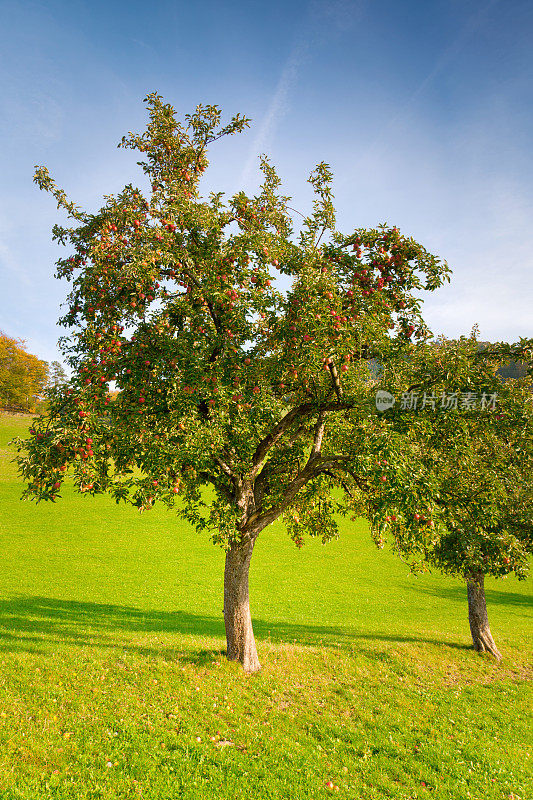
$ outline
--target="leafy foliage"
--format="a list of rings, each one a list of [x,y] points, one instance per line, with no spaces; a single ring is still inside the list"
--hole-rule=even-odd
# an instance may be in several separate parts
[[[24,411],[34,411],[36,404],[36,398],[43,390],[47,380],[48,372],[48,366],[46,362],[27,352],[24,341],[7,336],[4,332],[0,331],[0,406],[15,408]]]
[[[57,388],[66,384],[67,382],[67,375],[63,367],[60,362],[55,360],[50,362],[49,368],[48,385],[50,387]]]
[[[80,210],[56,185],[44,167],[37,168],[35,181],[51,193],[74,222],[72,227],[54,226],[54,238],[72,249],[58,264],[57,274],[73,283],[62,323],[70,332],[61,342],[72,375],[68,384],[52,390],[49,411],[34,423],[32,439],[19,443],[19,468],[27,484],[26,497],[56,499],[69,464],[80,492],[107,492],[144,510],[161,500],[226,547],[238,539],[253,537],[282,514],[288,519],[291,536],[300,545],[304,531],[328,538],[336,534],[333,511],[360,512],[364,493],[381,491],[382,423],[372,409],[375,363],[402,363],[414,338],[423,341],[430,335],[420,313],[419,290],[434,290],[450,277],[448,267],[412,239],[385,225],[344,235],[336,230],[330,169],[319,163],[309,179],[315,193],[313,208],[297,231],[275,170],[266,157],[260,157],[264,183],[253,197],[240,192],[225,201],[221,193],[200,194],[200,179],[208,164],[207,147],[222,136],[241,132],[250,122],[239,114],[222,126],[220,109],[202,105],[182,123],[156,93],[147,98],[149,122],[145,133],[124,137],[122,146],[138,151],[150,189],[147,195],[130,183],[93,215]],[[414,491],[413,477],[399,464],[395,475],[404,498]],[[291,288],[281,293],[276,277],[286,275]],[[112,401],[109,392],[113,381],[119,392]]]
[[[419,344],[395,374],[385,364],[383,385],[415,388],[422,397],[434,399],[424,409],[414,410],[391,409],[383,414],[389,443],[400,441],[404,448],[403,465],[396,452],[389,456],[395,476],[388,482],[389,494],[382,493],[374,505],[373,520],[379,536],[391,535],[399,552],[407,557],[426,560],[445,572],[466,577],[477,574],[487,574],[498,577],[514,572],[519,579],[525,577],[533,544],[533,397],[531,390],[532,349],[530,340],[522,340],[514,346],[501,343],[480,349],[476,329],[470,337],[454,341],[443,339]],[[412,525],[406,524],[404,496],[405,476],[397,473],[410,467],[413,482],[411,514],[420,528],[419,535],[413,535]],[[500,371],[501,364],[521,356],[530,374],[519,380],[505,380]],[[456,407],[443,405],[437,398],[454,394],[460,399]],[[471,405],[472,396],[493,397],[493,403],[478,403],[477,409]],[[431,504],[424,503],[431,485]],[[399,508],[390,510],[396,497]]]

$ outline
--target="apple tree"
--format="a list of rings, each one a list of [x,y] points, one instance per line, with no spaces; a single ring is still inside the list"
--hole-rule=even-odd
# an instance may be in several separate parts
[[[93,214],[80,209],[58,188],[45,167],[36,168],[35,181],[52,194],[69,219],[66,224],[54,226],[53,237],[70,250],[57,263],[57,275],[73,285],[60,323],[68,329],[61,346],[71,373],[68,383],[51,389],[48,411],[34,422],[30,439],[19,442],[18,469],[26,483],[25,497],[56,501],[68,469],[78,491],[93,495],[104,492],[145,512],[157,502],[164,503],[225,549],[224,610],[228,658],[239,661],[249,673],[259,669],[249,607],[248,574],[254,545],[260,533],[281,516],[297,546],[306,534],[336,537],[335,513],[358,512],[363,494],[380,482],[382,469],[369,449],[373,390],[372,363],[402,360],[412,341],[429,335],[420,310],[419,290],[436,290],[449,276],[448,266],[395,228],[384,225],[343,234],[336,230],[330,169],[321,162],[310,176],[315,202],[297,228],[277,174],[267,158],[261,156],[262,184],[254,196],[239,192],[226,200],[220,191],[201,195],[209,147],[219,139],[242,131],[250,122],[239,114],[223,125],[218,106],[200,106],[180,122],[173,108],[154,93],[146,98],[149,120],[145,132],[126,136],[121,145],[139,152],[142,186],[127,185]],[[112,400],[109,385],[119,391]]]
[[[403,461],[389,468],[395,472],[407,468],[416,484],[425,483],[424,498],[413,491],[411,509],[407,511],[401,487],[407,482],[405,476],[395,475],[381,494],[367,494],[368,511],[378,540],[390,536],[398,552],[416,565],[429,564],[448,574],[462,577],[466,581],[470,629],[475,649],[501,658],[489,627],[484,587],[485,575],[501,578],[513,573],[520,579],[526,576],[533,547],[533,421],[532,365],[533,340],[524,339],[512,346],[504,343],[480,349],[475,330],[469,338],[418,343],[404,362],[385,366],[381,380],[401,402],[382,415],[383,453],[394,442],[397,449],[402,441]],[[516,380],[503,380],[497,372],[501,365],[519,357],[529,365],[529,376]],[[419,528],[418,534],[411,529],[413,520]]]

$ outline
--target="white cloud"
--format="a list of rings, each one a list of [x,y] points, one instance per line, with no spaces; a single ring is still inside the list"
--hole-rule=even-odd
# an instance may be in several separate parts
[[[522,337],[531,336],[533,332],[532,328],[531,299],[517,292],[513,285],[506,285],[504,281],[490,282],[485,285],[470,281],[465,286],[455,288],[451,287],[437,292],[435,297],[425,303],[425,315],[430,327],[435,334],[443,332],[449,336],[467,335],[475,323],[479,325],[481,339],[494,341],[498,340],[515,341]]]

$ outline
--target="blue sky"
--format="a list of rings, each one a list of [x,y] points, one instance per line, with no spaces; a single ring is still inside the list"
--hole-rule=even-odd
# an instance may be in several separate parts
[[[95,211],[103,196],[140,177],[133,155],[115,147],[124,132],[142,130],[146,122],[142,97],[157,90],[183,115],[200,103],[219,104],[227,117],[240,111],[254,120],[248,133],[213,145],[206,189],[253,191],[258,181],[257,156],[266,151],[277,167],[295,207],[306,211],[311,199],[306,177],[319,160],[332,165],[339,227],[344,231],[388,221],[449,262],[453,270],[452,284],[426,298],[426,316],[433,332],[457,337],[478,322],[484,339],[513,341],[533,334],[533,3],[510,0],[428,0],[422,1],[322,0],[282,2],[125,2],[118,0],[15,2],[0,0],[0,330],[27,340],[29,350],[46,359],[57,358],[57,320],[68,286],[52,278],[60,249],[51,242],[50,229],[59,219],[53,200],[32,184],[33,165],[43,163],[76,203]]]

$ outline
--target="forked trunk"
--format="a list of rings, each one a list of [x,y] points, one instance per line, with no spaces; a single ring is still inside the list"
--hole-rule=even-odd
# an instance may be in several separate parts
[[[224,615],[227,644],[227,659],[239,661],[247,673],[257,672],[260,668],[253,631],[249,603],[249,570],[255,539],[248,539],[244,543],[232,546],[226,553],[224,581]]]
[[[467,590],[469,614],[469,622],[474,648],[479,652],[487,652],[493,655],[497,660],[501,660],[502,656],[498,650],[494,641],[489,627],[485,595],[484,586],[484,577],[483,573],[475,573],[467,578]]]

